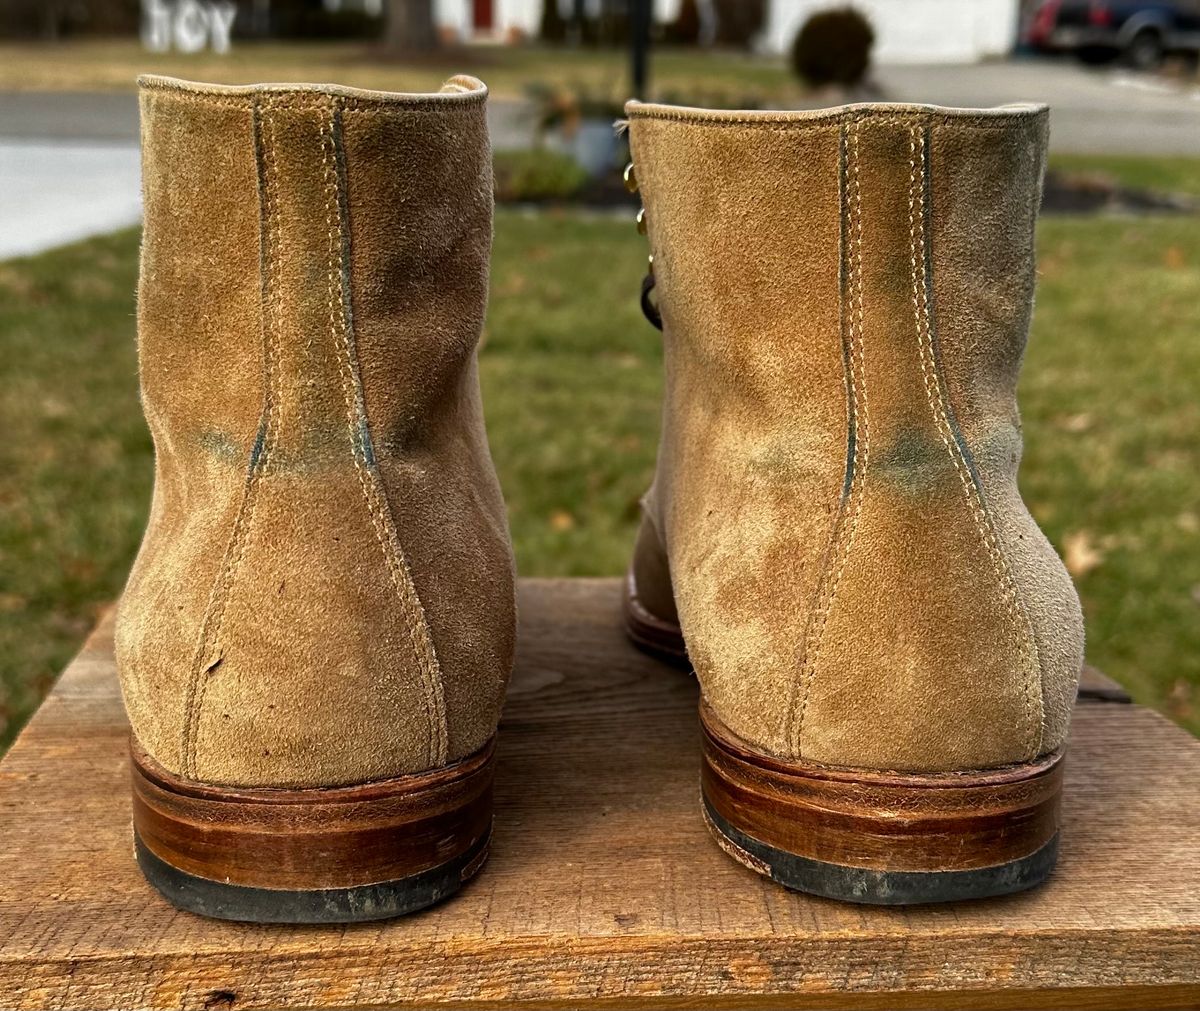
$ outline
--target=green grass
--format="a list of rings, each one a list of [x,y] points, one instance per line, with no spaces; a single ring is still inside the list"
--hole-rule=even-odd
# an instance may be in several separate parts
[[[1075,570],[1088,624],[1088,653],[1093,662],[1128,686],[1137,699],[1166,712],[1200,733],[1200,403],[1196,385],[1200,370],[1200,342],[1196,338],[1197,308],[1200,303],[1200,227],[1194,218],[1134,219],[1045,219],[1040,226],[1040,284],[1033,335],[1020,391],[1028,440],[1021,485],[1032,511]]]
[[[137,404],[137,373],[133,344],[137,235],[128,231],[31,259],[0,263],[0,497],[0,748],[29,713],[98,615],[100,607],[119,591],[148,509],[152,460],[149,439]]]
[[[1050,168],[1069,174],[1104,178],[1128,188],[1164,192],[1200,198],[1200,158],[1183,156],[1171,157],[1149,157],[1134,155],[1098,155],[1061,154],[1050,157]]]
[[[1195,391],[1200,349],[1194,330],[1200,295],[1200,230],[1193,219],[1048,219],[1040,225],[1041,278],[1035,327],[1021,390],[1027,443],[1022,485],[1033,512],[1075,569],[1088,617],[1090,659],[1133,689],[1135,696],[1200,732],[1200,402]],[[137,404],[133,306],[138,235],[126,232],[0,267],[0,512],[0,745],[8,741],[80,641],[101,606],[117,594],[138,541],[150,492],[151,450]],[[661,386],[659,339],[635,306],[646,246],[628,221],[565,215],[498,215],[491,306],[481,360],[491,442],[508,502],[520,569],[526,575],[617,575],[623,568],[636,522],[637,500],[652,473]]]
[[[374,47],[360,42],[269,43],[236,43],[229,55],[146,52],[135,39],[95,39],[58,43],[0,43],[0,89],[132,91],[137,74],[153,73],[217,83],[250,83],[266,81],[329,81],[351,86],[398,91],[427,91],[452,74],[469,73],[481,77],[497,97],[523,97],[530,81],[553,87],[580,87],[593,94],[622,100],[628,96],[629,54],[623,49],[559,49],[536,46],[473,46],[451,49],[418,58],[386,59]],[[663,48],[655,51],[651,84],[655,94],[703,95],[737,105],[745,97],[786,101],[803,90],[781,59],[696,50]]]

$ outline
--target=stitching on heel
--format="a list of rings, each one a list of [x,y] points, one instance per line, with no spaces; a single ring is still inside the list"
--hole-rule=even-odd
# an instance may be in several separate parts
[[[280,404],[278,356],[275,333],[281,318],[277,224],[279,167],[275,156],[275,132],[273,120],[263,114],[274,110],[272,102],[251,102],[254,153],[259,182],[260,220],[260,280],[262,299],[263,404],[256,438],[250,457],[242,497],[219,572],[210,593],[192,665],[185,699],[181,746],[181,765],[185,775],[196,776],[196,754],[199,720],[209,674],[221,660],[219,650],[214,658],[213,650],[218,648],[227,602],[238,574],[253,525],[260,478],[267,472],[278,433],[278,417]]]
[[[328,298],[330,333],[338,352],[339,371],[356,475],[384,562],[402,611],[404,624],[420,675],[423,702],[430,730],[426,759],[432,765],[444,764],[448,756],[448,731],[441,669],[434,649],[425,612],[415,588],[376,463],[355,347],[349,285],[346,276],[349,252],[346,232],[348,216],[343,200],[345,181],[344,164],[339,142],[341,127],[341,99],[334,97],[328,101],[328,120],[322,124],[321,137],[324,176],[327,188],[326,223],[329,243]]]
[[[1022,676],[1022,690],[1029,727],[1028,759],[1036,757],[1041,751],[1044,717],[1034,710],[1041,707],[1041,662],[1031,621],[1021,600],[1007,559],[1004,554],[969,452],[951,420],[952,411],[938,359],[930,299],[931,273],[928,263],[929,247],[928,221],[930,212],[929,185],[928,129],[917,122],[909,128],[910,172],[909,210],[913,308],[920,354],[920,365],[929,407],[939,434],[956,471],[979,536],[992,564],[1006,608],[1009,625],[1021,644],[1022,667],[1030,666],[1037,672],[1039,700],[1035,705],[1028,676]]]
[[[843,250],[849,304],[846,308],[847,334],[844,362],[847,392],[847,424],[854,451],[848,454],[845,488],[825,556],[825,574],[818,591],[818,603],[809,620],[800,659],[801,673],[796,687],[801,692],[798,706],[794,691],[789,704],[787,737],[797,755],[802,754],[802,738],[810,692],[824,639],[825,630],[854,542],[865,496],[870,454],[870,415],[866,376],[865,335],[862,278],[862,194],[859,151],[861,120],[853,120],[843,133],[841,158],[842,220],[846,226]],[[850,512],[849,528],[846,532],[845,515]]]

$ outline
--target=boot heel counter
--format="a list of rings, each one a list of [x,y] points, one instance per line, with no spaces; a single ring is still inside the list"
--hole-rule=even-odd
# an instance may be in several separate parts
[[[347,467],[321,478],[283,474],[265,477],[257,494],[252,527],[234,571],[226,574],[224,600],[217,594],[194,665],[184,749],[184,772],[201,781],[252,786],[332,786],[421,772],[446,762],[446,718],[440,671],[423,611],[413,589],[403,554],[378,526],[374,512],[366,506],[356,475]]]
[[[1029,618],[1039,657],[1043,716],[1041,754],[1059,749],[1066,740],[1084,658],[1085,640],[1084,622],[1080,599],[1070,575],[1051,543],[1029,513],[1013,482],[1007,487],[1006,494],[996,497],[996,525],[1009,557],[1013,578]]]
[[[933,246],[956,248],[939,230],[946,186],[936,182],[931,150],[945,140],[930,122],[900,119],[852,129],[849,145],[846,298],[856,311],[846,330],[848,360],[861,363],[846,379],[856,448],[830,553],[831,563],[805,642],[801,689],[792,742],[803,756],[820,762],[920,771],[984,768],[1029,760],[1044,752],[1043,670],[1029,581],[1016,577],[1012,546],[997,519],[996,491],[1011,506],[1020,444],[1014,394],[1029,300],[1030,253],[1016,249],[1003,281],[1015,294],[1002,302],[1014,319],[980,312],[986,330],[966,340],[960,300],[940,298],[937,280],[946,269]],[[1012,450],[998,468],[977,466],[977,452],[989,458],[1000,443]],[[1026,152],[1032,117],[1006,143]],[[1032,209],[1018,207],[1022,239],[1032,239]],[[953,128],[954,143],[975,134]]]
[[[875,468],[856,518],[855,529],[829,582],[825,604],[812,613],[794,722],[794,749],[806,759],[838,765],[921,771],[984,768],[1029,760],[1044,752],[1043,672],[1040,645],[1028,598],[1032,580],[1016,574],[1012,558],[974,477],[929,446],[927,455]]]

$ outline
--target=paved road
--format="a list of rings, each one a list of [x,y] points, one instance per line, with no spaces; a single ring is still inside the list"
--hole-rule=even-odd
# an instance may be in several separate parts
[[[1072,61],[1016,60],[967,66],[885,67],[876,75],[889,96],[896,100],[979,107],[1018,101],[1043,101],[1051,106],[1051,149],[1056,152],[1083,153],[1177,155],[1200,156],[1200,86],[1174,86],[1114,68],[1088,68]]]
[[[137,104],[133,94],[0,93],[0,258],[32,252],[138,220]],[[877,76],[889,99],[950,105],[985,106],[1024,100],[1042,100],[1052,104],[1052,150],[1060,152],[1178,154],[1200,156],[1200,88],[1172,88],[1110,68],[1094,70],[1073,62],[1016,61],[964,66],[881,67]],[[533,133],[528,109],[522,102],[495,100],[489,105],[493,142],[497,148],[526,146]]]
[[[0,92],[0,138],[52,138],[56,140],[122,142],[136,144],[139,136],[137,98],[133,93],[22,92]],[[489,123],[495,147],[521,147],[529,145],[532,135],[532,118],[525,102],[494,98],[489,104]]]

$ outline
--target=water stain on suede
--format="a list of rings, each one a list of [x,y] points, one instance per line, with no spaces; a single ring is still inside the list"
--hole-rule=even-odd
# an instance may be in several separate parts
[[[309,474],[339,469],[346,466],[348,458],[346,448],[352,441],[345,424],[308,425],[301,434],[297,444],[272,445],[270,456],[270,469],[272,473],[292,473]],[[207,455],[222,463],[241,468],[248,466],[253,469],[264,450],[265,435],[261,430],[248,455],[241,444],[224,432],[213,430],[201,432],[198,442],[201,448]]]
[[[203,451],[210,456],[224,463],[235,463],[241,466],[245,461],[246,455],[244,449],[230,438],[226,433],[212,430],[206,430],[201,433],[198,441]]]
[[[941,438],[935,433],[922,428],[911,427],[901,429],[895,440],[871,460],[871,478],[883,480],[907,497],[924,500],[949,479],[956,480],[953,462]]]

